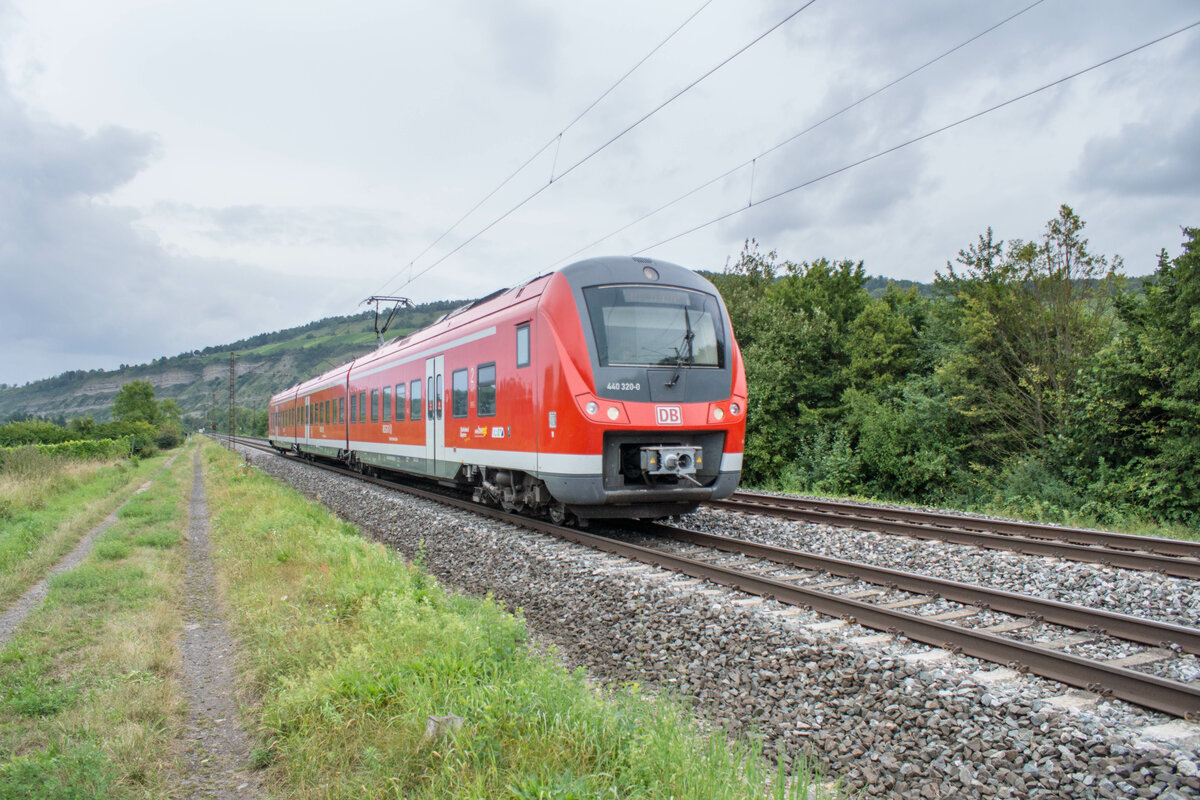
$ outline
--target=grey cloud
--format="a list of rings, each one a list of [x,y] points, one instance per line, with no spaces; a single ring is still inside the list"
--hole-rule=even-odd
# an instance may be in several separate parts
[[[485,3],[472,6],[472,13],[481,15],[486,34],[494,50],[495,61],[502,72],[529,88],[541,90],[554,84],[557,32],[554,17],[548,9],[525,2],[513,2]]]
[[[335,245],[354,247],[376,247],[399,244],[402,240],[400,215],[377,210],[336,206],[322,207],[268,207],[260,205],[243,205],[209,208],[177,203],[159,203],[153,208],[154,215],[180,222],[214,241],[226,244],[242,244],[246,243],[302,246]]]
[[[158,149],[155,137],[117,127],[106,127],[90,135],[76,128],[33,119],[19,104],[0,74],[0,179],[9,198],[18,193],[35,193],[42,198],[106,194],[132,179],[156,154]]]
[[[134,176],[154,153],[154,137],[110,127],[93,134],[35,117],[13,97],[0,75],[0,271],[6,283],[0,295],[0,339],[3,343],[1,381],[10,383],[50,376],[66,369],[116,366],[119,361],[134,362],[260,331],[285,321],[289,299],[266,272],[242,264],[174,257],[152,239],[135,232],[136,212],[95,201]],[[206,314],[197,313],[200,296],[211,297]]]
[[[1147,123],[1129,123],[1114,135],[1094,138],[1087,143],[1075,174],[1075,180],[1083,189],[1138,195],[1200,196],[1200,110],[1170,129]]]

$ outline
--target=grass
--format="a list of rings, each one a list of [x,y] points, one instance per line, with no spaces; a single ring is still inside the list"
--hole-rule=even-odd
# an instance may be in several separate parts
[[[178,690],[176,638],[181,625],[178,605],[183,556],[178,545],[186,521],[191,462],[182,457],[128,504],[79,568],[51,577],[48,595],[0,654],[0,797],[36,800],[155,798],[169,794],[174,766],[173,746],[182,721],[182,701]],[[130,469],[120,486],[130,486]],[[136,469],[154,469],[153,463]]]
[[[266,737],[254,755],[278,795],[301,798],[724,798],[807,797],[809,775],[800,774],[791,779],[772,769],[754,743],[701,734],[681,706],[644,697],[634,685],[601,693],[579,673],[570,673],[529,646],[525,624],[489,600],[457,596],[293,491],[240,465],[235,457],[215,445],[204,446],[216,558],[247,667],[250,693],[261,700],[261,727]],[[427,741],[424,733],[429,715],[457,715],[465,720],[459,732]]]
[[[22,594],[75,546],[85,533],[97,524],[161,467],[166,457],[158,456],[133,463],[122,461],[108,463],[75,461],[43,455],[32,449],[23,449],[7,456],[0,470],[0,607],[6,606]]]

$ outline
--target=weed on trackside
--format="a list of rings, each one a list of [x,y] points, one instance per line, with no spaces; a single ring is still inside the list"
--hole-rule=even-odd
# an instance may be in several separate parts
[[[125,461],[110,463],[71,460],[38,453],[34,448],[24,448],[7,454],[0,468],[0,607],[4,607],[22,594],[54,564],[73,548],[87,531],[96,525],[147,479],[160,469],[166,457],[161,456],[140,460],[136,463]]]
[[[174,762],[173,746],[182,718],[182,703],[177,686],[178,584],[183,562],[179,544],[187,517],[186,493],[190,486],[190,460],[180,457],[171,469],[158,475],[150,489],[134,497],[118,515],[117,522],[99,538],[92,553],[77,568],[51,577],[47,598],[0,653],[0,798],[39,800],[157,798],[168,794]]]
[[[204,451],[215,553],[255,697],[261,698],[262,742],[254,756],[280,795],[303,798],[719,798],[808,797],[810,775],[788,777],[768,766],[757,745],[701,734],[681,705],[645,698],[634,685],[601,694],[579,672],[571,673],[529,647],[525,624],[490,601],[455,595],[289,488],[242,466],[236,457],[211,444]],[[463,718],[461,730],[426,739],[429,716]]]

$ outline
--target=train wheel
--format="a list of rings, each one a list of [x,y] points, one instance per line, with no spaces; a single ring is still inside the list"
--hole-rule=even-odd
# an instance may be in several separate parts
[[[567,521],[568,513],[564,504],[555,502],[549,505],[548,510],[549,519],[556,525],[564,525]]]

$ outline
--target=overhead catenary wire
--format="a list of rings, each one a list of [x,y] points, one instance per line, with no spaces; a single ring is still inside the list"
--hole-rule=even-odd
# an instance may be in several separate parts
[[[960,43],[814,123],[763,151],[648,212],[550,264],[551,269],[567,261],[721,181],[748,167],[755,169],[757,160],[765,157],[811,132],[942,60],[1045,2],[1045,0],[1036,0],[1030,4]],[[752,173],[751,180],[751,199],[746,208],[753,206],[753,189],[754,177]]]
[[[712,75],[814,4],[818,0],[808,0],[798,8],[687,85],[560,173],[555,180],[540,187],[422,270],[412,274],[399,288],[406,286],[435,268],[537,197],[543,192],[622,138]]]
[[[634,255],[641,254],[782,197],[942,133],[1052,88],[1183,33],[1200,25],[1200,20],[1087,67],[980,111],[841,167],[775,193],[747,206],[741,206],[705,222],[635,251]]]
[[[407,270],[411,269],[413,265],[522,172],[548,149],[553,145],[557,145],[549,183],[555,180],[554,170],[557,165],[558,152],[564,135],[656,53],[670,41],[714,0],[704,0],[704,2],[662,40],[585,108],[553,137],[538,149],[526,160],[426,247],[403,268],[382,284],[385,287]]]

